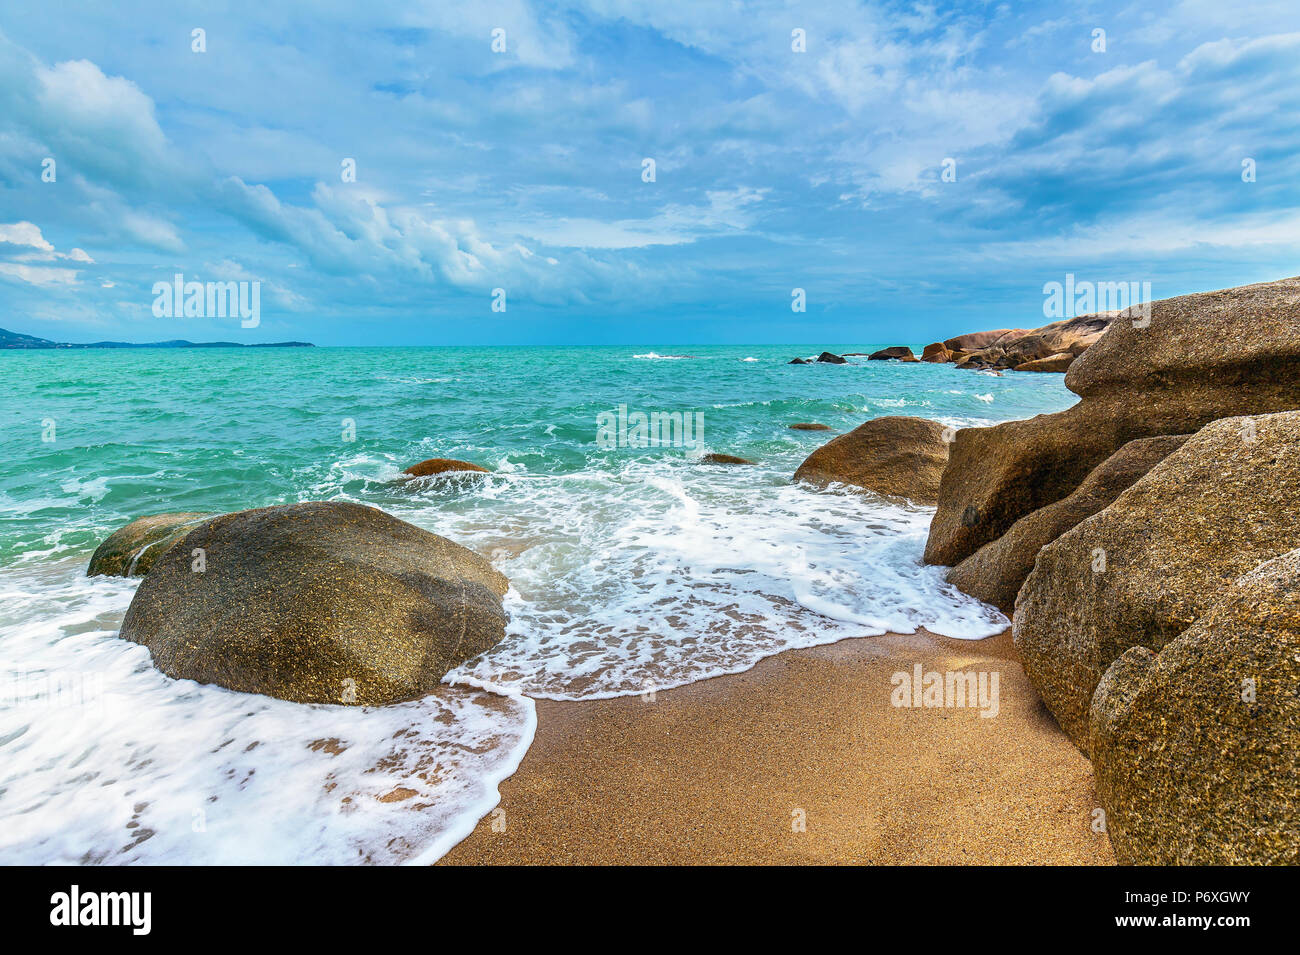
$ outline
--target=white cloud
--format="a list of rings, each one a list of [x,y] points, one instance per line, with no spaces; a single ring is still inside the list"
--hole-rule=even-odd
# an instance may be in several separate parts
[[[61,253],[44,237],[40,228],[29,220],[6,224],[0,222],[0,255],[5,255],[8,261],[0,261],[0,273],[34,286],[68,285],[75,284],[80,270],[55,266],[35,266],[27,263],[65,260],[92,265],[94,261],[83,249],[75,248],[66,253]],[[3,246],[14,246],[10,250]]]
[[[64,268],[32,266],[11,262],[0,262],[0,275],[10,276],[30,285],[41,287],[60,285],[72,285],[77,283],[77,271]]]
[[[39,249],[46,252],[53,252],[54,246],[44,239],[40,229],[33,223],[25,221],[8,224],[0,224],[0,242],[14,244]]]

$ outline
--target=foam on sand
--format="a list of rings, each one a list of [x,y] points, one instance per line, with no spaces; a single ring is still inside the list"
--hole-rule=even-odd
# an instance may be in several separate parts
[[[41,571],[8,578],[0,602],[0,642],[6,649],[0,696],[0,856],[10,863],[289,864],[432,862],[446,852],[498,804],[498,782],[515,772],[537,726],[531,700],[452,686],[417,701],[381,708],[304,705],[171,679],[153,668],[146,648],[120,639],[114,633],[137,582],[116,578],[81,578],[79,561],[56,584]]]

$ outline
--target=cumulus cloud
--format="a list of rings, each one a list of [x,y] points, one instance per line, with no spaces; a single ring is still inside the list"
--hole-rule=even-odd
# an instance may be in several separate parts
[[[67,267],[31,265],[35,262],[52,262],[63,260],[84,264],[93,264],[94,260],[83,250],[75,247],[66,252],[60,252],[44,237],[40,228],[29,220],[12,223],[0,223],[0,273],[32,286],[70,285],[77,284],[79,269]]]

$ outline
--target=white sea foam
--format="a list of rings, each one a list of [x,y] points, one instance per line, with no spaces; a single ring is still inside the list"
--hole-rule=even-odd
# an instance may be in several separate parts
[[[0,644],[6,651],[0,674],[0,857],[7,863],[288,863],[429,862],[444,854],[498,803],[497,784],[515,770],[534,735],[535,717],[531,700],[451,686],[418,701],[382,708],[303,705],[170,679],[151,667],[149,651],[114,635],[136,582],[80,576],[83,565],[66,563],[8,574],[0,586]]]
[[[513,583],[506,605],[512,617],[506,642],[449,674],[450,678],[546,698],[579,699],[633,694],[742,670],[781,650],[922,627],[954,638],[979,639],[1005,630],[1006,617],[944,583],[941,569],[920,562],[931,512],[856,493],[820,492],[793,484],[763,468],[701,469],[686,460],[634,461],[619,472],[498,479],[471,500],[459,499],[456,507],[399,509],[398,515],[488,553]]]

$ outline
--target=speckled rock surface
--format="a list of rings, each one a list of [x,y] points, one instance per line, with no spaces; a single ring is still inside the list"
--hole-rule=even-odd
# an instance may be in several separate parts
[[[1145,648],[1130,649],[1109,668],[1097,690],[1091,706],[1092,752],[1098,787],[1116,860],[1122,864],[1195,865],[1300,864],[1300,631],[1300,550],[1294,550],[1255,569],[1228,588],[1210,610],[1157,654]]]
[[[1262,562],[1300,546],[1300,412],[1223,419],[1204,428],[1105,508],[1043,549],[1016,600],[1013,635],[1027,674],[1058,722],[1081,748],[1089,745],[1088,712],[1097,683],[1110,664],[1132,646],[1158,650],[1205,613],[1237,578]]]
[[[926,563],[954,566],[1006,532],[1019,519],[1070,494],[1094,467],[1106,459],[1122,442],[1117,442],[1114,408],[1075,406],[1063,412],[981,428],[967,428],[957,431],[943,476],[924,554]]]
[[[1125,443],[1137,438],[1194,432],[1210,422],[1230,415],[1261,414],[1300,408],[1300,279],[1292,279],[1158,301],[1151,305],[1149,320],[1139,315],[1112,321],[1104,334],[1069,366],[1064,384],[1083,397],[1079,404],[1058,414],[959,432],[945,474],[925,553],[927,563],[954,565],[1008,530],[1020,517],[1066,496],[1077,487],[1089,471]]]
[[[1182,445],[1189,435],[1139,439],[1130,442],[1091,471],[1078,488],[1064,499],[1032,512],[1019,520],[1001,537],[985,545],[950,571],[946,579],[963,591],[1010,613],[1020,588],[1033,569],[1035,560],[1040,549],[1108,505],[1158,463]]]
[[[149,647],[156,667],[171,676],[299,702],[383,704],[419,697],[431,691],[449,669],[501,641],[507,617],[500,602],[509,582],[483,558],[461,546],[369,507],[343,502],[310,502],[231,513],[203,522],[157,562],[141,584],[124,618],[120,636]],[[195,570],[193,550],[202,549],[204,570]]]
[[[178,512],[145,516],[132,521],[115,531],[99,545],[92,556],[87,571],[87,576],[141,576],[147,573],[155,561],[199,523],[213,516],[209,513],[197,512]]]
[[[881,494],[909,499],[921,503],[932,504],[937,498],[940,479],[948,457],[949,444],[944,439],[945,427],[937,422],[909,416],[888,416],[871,420],[848,433],[835,438],[812,453],[797,469],[793,479],[819,486],[838,482],[868,489]]]
[[[1251,406],[1226,404],[1229,413],[1245,414],[1294,409],[1300,383],[1300,276],[1276,281],[1161,300],[1152,304],[1149,324],[1141,328],[1142,320],[1121,320],[1071,366],[1066,378],[1067,388],[1086,398],[1123,389],[1137,389],[1160,400],[1190,401],[1198,396],[1223,406],[1234,392]]]
[[[467,472],[490,473],[488,469],[471,463],[453,459],[437,458],[431,458],[413,465],[405,470],[404,474],[415,477],[429,476],[452,472]]]

